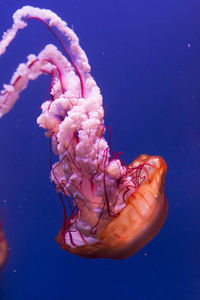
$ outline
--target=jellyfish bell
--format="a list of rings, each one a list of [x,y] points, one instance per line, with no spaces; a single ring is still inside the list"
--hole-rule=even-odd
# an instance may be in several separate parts
[[[98,258],[100,257],[114,259],[121,259],[129,257],[138,251],[156,235],[161,228],[167,216],[168,206],[166,197],[164,191],[164,183],[166,171],[166,164],[162,158],[158,156],[141,155],[136,159],[128,167],[129,176],[133,174],[132,181],[136,187],[134,192],[128,196],[124,207],[117,215],[108,217],[102,226],[98,223],[96,230],[95,237],[96,241],[91,242],[86,239],[83,243],[83,238],[78,230],[71,229],[69,225],[63,231],[63,227],[57,237],[57,241],[64,250],[83,257],[92,258]],[[127,191],[128,190],[123,190],[123,196]],[[141,183],[137,183],[138,179],[142,181]],[[94,238],[94,233],[90,235]],[[71,227],[75,228],[74,223]],[[82,210],[86,208],[83,205]],[[88,213],[84,214],[88,217]],[[81,211],[80,214],[85,213]],[[76,229],[78,228],[76,224]]]
[[[6,261],[8,252],[8,246],[4,233],[2,225],[2,223],[0,220],[0,270],[2,269]]]
[[[102,105],[102,96],[98,87],[90,72],[90,67],[86,54],[80,46],[78,38],[74,32],[56,14],[49,10],[25,6],[13,14],[14,25],[4,34],[0,44],[0,55],[2,55],[19,30],[24,28],[30,19],[41,20],[54,35],[61,44],[66,56],[61,53],[54,45],[48,45],[37,55],[29,54],[27,63],[20,64],[11,79],[10,84],[5,85],[0,95],[0,117],[9,112],[23,90],[27,87],[29,80],[34,80],[44,73],[51,77],[50,86],[50,99],[44,102],[41,107],[42,111],[37,120],[38,125],[46,130],[46,136],[51,139],[53,152],[58,156],[58,161],[52,165],[50,177],[52,182],[56,188],[64,209],[64,218],[62,227],[57,237],[57,241],[63,249],[80,256],[90,258],[102,258],[120,259],[128,257],[136,252],[155,236],[162,226],[167,215],[167,202],[164,192],[164,181],[166,170],[166,165],[163,159],[158,156],[141,155],[128,166],[121,161],[118,155],[111,150],[104,137],[105,130],[104,119],[104,111]],[[63,40],[56,34],[57,30],[63,35]]]

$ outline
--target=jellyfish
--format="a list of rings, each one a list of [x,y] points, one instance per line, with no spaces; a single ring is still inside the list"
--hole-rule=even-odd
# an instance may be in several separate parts
[[[5,263],[7,258],[8,248],[7,242],[5,237],[3,229],[2,223],[0,220],[0,270],[1,270]]]
[[[46,130],[45,134],[51,141],[52,149],[58,160],[51,166],[50,179],[55,187],[64,209],[64,216],[62,225],[56,239],[62,249],[79,256],[89,258],[123,259],[133,255],[152,239],[160,230],[167,216],[168,206],[164,190],[165,176],[167,167],[165,162],[161,157],[142,154],[129,165],[125,164],[109,145],[104,136],[106,129],[104,122],[104,115],[101,92],[90,72],[90,66],[85,52],[81,47],[77,36],[60,17],[50,10],[25,6],[13,13],[13,26],[5,32],[0,43],[0,56],[4,53],[7,47],[15,37],[19,29],[25,28],[30,20],[35,19],[42,22],[60,43],[62,52],[51,44],[47,45],[38,55],[30,54],[26,63],[21,63],[13,75],[9,84],[4,84],[0,97],[0,117],[9,112],[19,97],[20,93],[27,87],[29,80],[34,80],[43,74],[50,75],[50,88],[49,99],[44,101],[41,107],[42,111],[37,120],[38,125]]]

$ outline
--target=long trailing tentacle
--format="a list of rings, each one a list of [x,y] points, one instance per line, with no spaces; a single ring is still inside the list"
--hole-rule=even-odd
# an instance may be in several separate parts
[[[47,23],[50,28],[54,27],[58,29],[66,38],[68,42],[69,46],[69,51],[72,56],[75,63],[77,67],[83,76],[86,72],[90,72],[90,66],[86,55],[83,49],[80,47],[78,38],[74,31],[67,26],[67,23],[50,10],[46,9],[41,9],[29,6],[24,6],[24,7],[16,11],[13,16],[13,20],[14,22],[12,26],[8,31],[4,33],[3,38],[0,45],[0,56],[4,53],[7,47],[15,37],[19,29],[23,29],[27,26],[27,22],[25,20],[29,18],[39,18]]]
[[[34,80],[38,78],[41,74],[48,74],[52,76],[54,85],[57,79],[56,87],[50,90],[52,94],[64,94],[68,88],[70,91],[80,95],[80,89],[77,76],[75,74],[70,64],[66,58],[58,51],[56,47],[52,45],[47,45],[45,49],[40,52],[38,56],[32,54],[28,56],[28,60],[27,63],[21,63],[18,67],[16,71],[13,75],[11,79],[10,84],[4,84],[4,89],[0,93],[0,117],[2,117],[5,113],[9,112],[19,97],[20,93],[27,87],[29,80]]]

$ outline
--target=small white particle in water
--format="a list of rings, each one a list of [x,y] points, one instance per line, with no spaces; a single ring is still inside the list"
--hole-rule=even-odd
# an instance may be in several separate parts
[[[187,45],[189,49],[191,46],[191,44],[189,42],[188,45]]]
[[[14,269],[13,272],[16,273],[16,269]]]
[[[149,254],[145,253],[144,252],[144,256],[147,256]]]

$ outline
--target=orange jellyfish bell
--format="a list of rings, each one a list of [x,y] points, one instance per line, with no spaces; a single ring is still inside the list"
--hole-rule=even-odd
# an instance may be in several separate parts
[[[167,216],[168,209],[168,205],[164,190],[165,175],[167,168],[165,161],[161,157],[157,156],[140,155],[137,159],[136,158],[128,168],[128,172],[133,173],[134,178],[132,180],[139,185],[138,186],[135,191],[128,198],[126,205],[119,213],[119,214],[113,217],[99,229],[97,234],[98,240],[96,243],[90,244],[86,242],[83,246],[69,247],[66,243],[65,239],[67,228],[64,233],[62,228],[57,237],[58,242],[63,249],[77,255],[89,258],[100,258],[121,259],[126,258],[132,255],[142,248],[146,244],[156,235],[161,228]],[[143,182],[137,182],[138,180]]]
[[[8,248],[7,242],[5,238],[3,230],[2,225],[0,225],[0,270],[1,270],[5,263],[7,258]]]
[[[38,125],[46,130],[46,136],[51,139],[53,152],[58,156],[58,161],[52,165],[50,177],[52,182],[55,186],[64,208],[64,218],[63,225],[57,237],[57,241],[64,250],[80,256],[90,258],[103,258],[120,259],[128,257],[136,252],[155,236],[163,224],[167,214],[167,202],[164,192],[164,179],[166,171],[166,165],[162,158],[156,156],[140,155],[130,166],[126,166],[110,148],[104,137],[105,130],[101,91],[90,73],[90,67],[87,56],[79,44],[79,40],[74,31],[69,28],[66,23],[50,10],[25,6],[15,12],[13,16],[14,24],[4,35],[0,43],[0,55],[2,55],[19,30],[27,26],[27,20],[36,19],[42,21],[59,41],[65,52],[66,57],[53,45],[47,45],[38,55],[30,54],[26,63],[20,64],[11,79],[10,84],[5,85],[0,94],[0,117],[9,112],[21,93],[27,87],[29,80],[34,80],[44,73],[51,77],[50,86],[50,98],[41,105],[42,112],[37,121]],[[58,31],[62,34],[63,38],[57,35]]]

